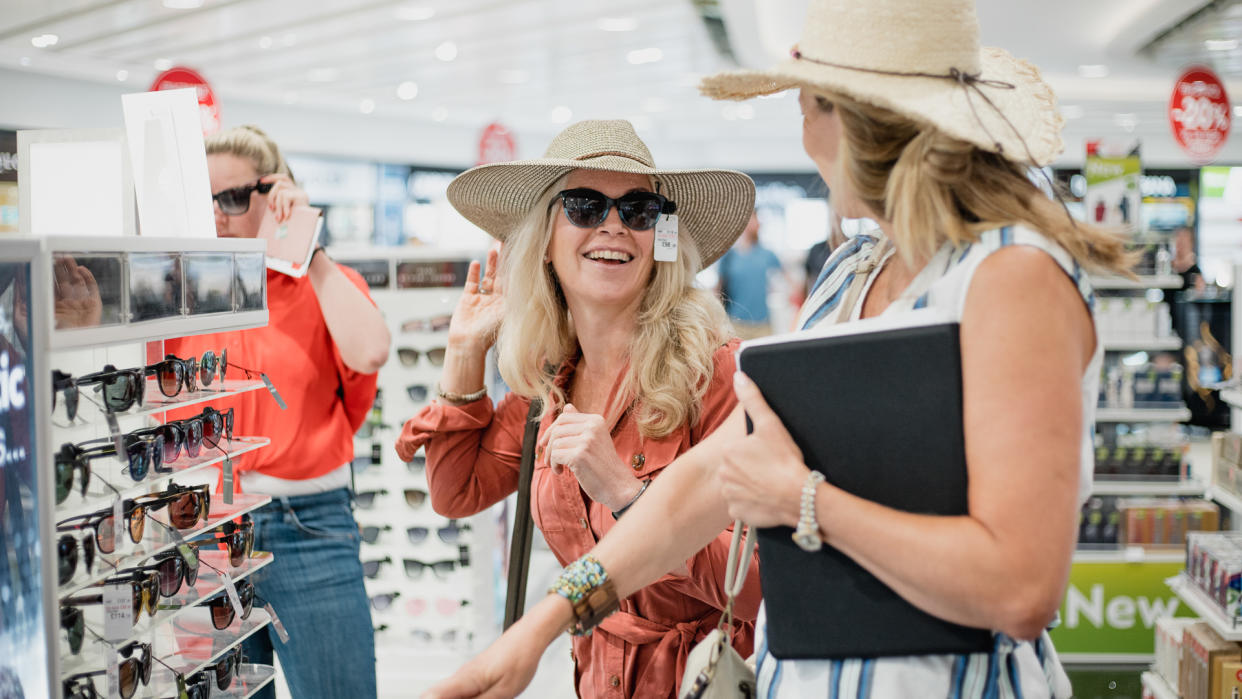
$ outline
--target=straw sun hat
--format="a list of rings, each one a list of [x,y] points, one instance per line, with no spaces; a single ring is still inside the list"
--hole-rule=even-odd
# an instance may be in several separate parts
[[[806,86],[838,94],[894,111],[1015,162],[1047,165],[1062,151],[1061,119],[1052,89],[1043,81],[1036,67],[997,48],[981,47],[974,0],[811,0],[800,40],[788,58],[767,71],[729,71],[704,79],[699,89],[710,98],[740,100]]]
[[[604,121],[583,121],[570,125],[553,139],[543,158],[483,165],[471,169],[454,178],[447,190],[448,199],[463,216],[503,243],[517,228],[546,189],[568,171],[580,169],[649,175],[661,184],[660,193],[676,203],[680,235],[689,235],[696,243],[705,268],[728,250],[744,229],[753,210],[755,190],[752,180],[741,172],[711,169],[687,170],[667,170],[657,168],[649,151],[627,120]]]

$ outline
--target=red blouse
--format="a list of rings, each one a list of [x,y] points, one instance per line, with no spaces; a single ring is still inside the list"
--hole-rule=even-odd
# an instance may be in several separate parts
[[[577,690],[582,697],[676,697],[686,660],[692,647],[716,626],[727,599],[722,586],[732,531],[726,530],[687,562],[689,576],[669,574],[621,602],[620,611],[605,619],[592,635],[573,638]],[[427,475],[433,508],[446,517],[463,517],[478,513],[517,490],[524,423],[530,400],[510,394],[494,409],[489,398],[458,406],[435,402],[407,422],[396,447],[403,460],[410,460],[419,446],[427,444]],[[590,551],[616,522],[608,508],[587,498],[569,468],[555,475],[542,451],[537,453],[532,488],[532,517],[562,566]],[[619,458],[632,466],[635,479],[655,478],[673,460],[723,423],[737,403],[732,388],[737,339],[715,351],[713,373],[697,424],[682,426],[658,441],[641,437],[635,421],[624,415],[614,427],[614,441]],[[735,603],[734,647],[745,657],[752,653],[754,624],[761,598],[757,557],[751,560],[745,588]],[[540,425],[540,435],[556,416],[549,412]],[[567,378],[574,367],[572,362],[562,369],[561,378]]]

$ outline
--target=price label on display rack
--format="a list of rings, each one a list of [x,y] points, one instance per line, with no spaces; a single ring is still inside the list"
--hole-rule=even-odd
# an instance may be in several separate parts
[[[1184,71],[1175,84],[1168,110],[1170,123],[1174,138],[1195,164],[1207,164],[1214,160],[1225,144],[1231,127],[1231,107],[1223,83],[1211,69],[1201,66],[1194,66]]]

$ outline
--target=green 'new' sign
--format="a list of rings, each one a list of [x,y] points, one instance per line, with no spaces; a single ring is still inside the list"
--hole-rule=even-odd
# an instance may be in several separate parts
[[[1154,650],[1154,624],[1162,616],[1193,616],[1163,581],[1182,571],[1183,564],[1170,562],[1075,562],[1072,567],[1068,588],[1060,609],[1061,625],[1050,634],[1058,653],[1125,654],[1152,654]]]

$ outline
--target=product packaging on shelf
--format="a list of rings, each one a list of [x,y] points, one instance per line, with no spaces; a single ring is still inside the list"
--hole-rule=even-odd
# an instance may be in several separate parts
[[[1195,697],[1220,697],[1223,675],[1223,667],[1225,663],[1242,661],[1242,649],[1235,643],[1224,641],[1206,622],[1196,622],[1186,627],[1183,637],[1183,648],[1178,687],[1180,695],[1187,699]]]
[[[1155,629],[1155,651],[1154,670],[1172,687],[1179,687],[1179,668],[1181,660],[1183,636],[1186,627],[1195,622],[1193,619],[1182,617],[1161,617],[1156,620]]]

